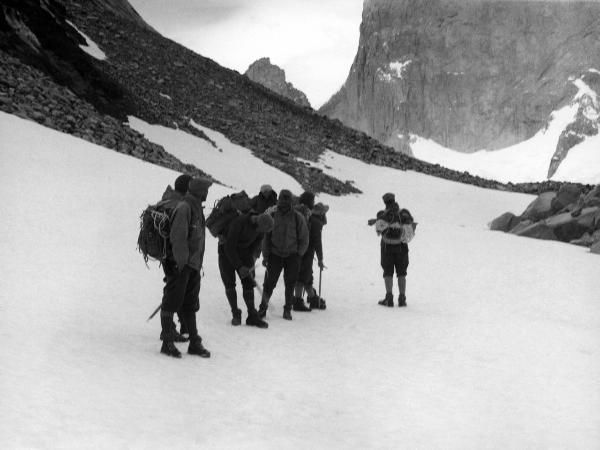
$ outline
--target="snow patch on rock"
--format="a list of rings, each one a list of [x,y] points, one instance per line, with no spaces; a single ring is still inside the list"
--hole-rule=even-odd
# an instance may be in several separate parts
[[[408,60],[406,61],[393,61],[389,63],[386,67],[378,68],[377,71],[377,76],[380,81],[389,82],[396,80],[401,80],[405,73],[407,68],[413,60]]]
[[[78,32],[86,41],[86,45],[79,45],[80,48],[85,52],[96,59],[101,60],[106,60],[107,58],[106,54],[102,51],[98,45],[88,36],[80,30],[71,22],[67,20],[66,22]]]

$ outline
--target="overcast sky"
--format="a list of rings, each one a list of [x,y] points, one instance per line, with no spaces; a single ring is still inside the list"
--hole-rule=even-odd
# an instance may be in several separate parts
[[[260,57],[271,57],[271,62],[285,69],[287,79],[306,94],[313,107],[318,108],[340,88],[345,80],[357,50],[363,0],[128,0],[144,19],[160,33],[213,60],[224,66],[244,73],[250,64]]]

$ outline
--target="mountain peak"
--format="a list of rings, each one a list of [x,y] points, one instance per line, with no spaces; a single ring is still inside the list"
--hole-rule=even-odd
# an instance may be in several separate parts
[[[251,64],[245,73],[246,76],[252,80],[283,96],[292,100],[296,103],[302,106],[311,107],[308,99],[304,93],[296,88],[290,83],[286,79],[285,71],[276,65],[272,64],[269,57],[262,57]]]

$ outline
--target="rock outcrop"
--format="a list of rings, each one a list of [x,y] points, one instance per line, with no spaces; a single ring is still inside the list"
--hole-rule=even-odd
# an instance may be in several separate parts
[[[600,67],[600,2],[583,1],[427,0],[365,0],[358,51],[345,84],[320,111],[403,151],[408,151],[405,136],[413,134],[432,139],[446,147],[466,152],[482,149],[499,149],[528,139],[547,124],[550,113],[572,101],[579,91],[571,81]]]
[[[270,58],[266,57],[258,60],[251,64],[245,73],[248,78],[289,99],[301,106],[310,107],[308,99],[304,93],[296,88],[291,83],[286,81],[285,71],[278,66],[271,63]]]
[[[504,213],[489,224],[491,230],[508,232],[519,236],[530,237],[540,239],[556,240],[589,247],[593,253],[597,253],[600,245],[600,184],[589,190],[582,190],[580,186],[565,183],[557,192],[545,192],[539,195],[526,209],[521,215],[517,216],[510,212]]]

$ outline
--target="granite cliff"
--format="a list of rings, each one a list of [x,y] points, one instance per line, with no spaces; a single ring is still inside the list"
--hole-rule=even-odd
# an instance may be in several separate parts
[[[572,81],[600,68],[600,3],[591,1],[419,0],[365,0],[358,51],[345,84],[319,111],[398,149],[410,153],[406,136],[413,134],[432,139],[446,147],[467,152],[483,149],[498,149],[526,140],[545,127],[552,112],[574,100],[579,88]],[[560,162],[563,153],[555,155],[554,165]]]

